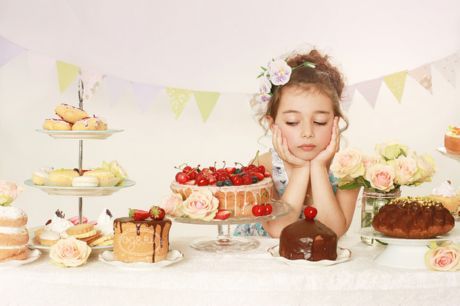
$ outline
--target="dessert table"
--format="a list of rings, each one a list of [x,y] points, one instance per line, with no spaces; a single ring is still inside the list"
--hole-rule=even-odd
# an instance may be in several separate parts
[[[383,250],[383,246],[367,246],[360,242],[359,236],[346,234],[338,243],[352,251],[351,260],[331,266],[309,266],[289,265],[273,257],[266,250],[278,243],[277,239],[261,238],[257,249],[243,253],[223,254],[201,252],[188,247],[193,237],[171,237],[171,249],[178,249],[185,255],[183,260],[167,267],[138,271],[124,270],[99,261],[94,253],[87,264],[79,268],[60,268],[50,263],[46,252],[35,262],[12,268],[0,268],[1,305],[122,305],[126,304],[145,305],[298,305],[330,304],[337,305],[347,304],[358,305],[455,305],[459,305],[460,272],[434,272],[426,270],[410,270],[378,266],[372,259]]]

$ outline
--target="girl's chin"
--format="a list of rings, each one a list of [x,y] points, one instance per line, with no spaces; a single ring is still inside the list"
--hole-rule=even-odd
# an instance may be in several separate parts
[[[318,154],[319,153],[314,151],[310,152],[300,151],[301,152],[296,152],[294,155],[298,158],[306,161],[310,161],[314,159]]]

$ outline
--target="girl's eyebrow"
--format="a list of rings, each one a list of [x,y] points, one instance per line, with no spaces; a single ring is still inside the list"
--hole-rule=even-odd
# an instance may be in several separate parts
[[[332,113],[328,111],[318,110],[319,111],[315,111],[312,113],[317,114],[328,114]],[[299,111],[295,110],[287,110],[282,112],[283,114],[290,113],[300,113]]]

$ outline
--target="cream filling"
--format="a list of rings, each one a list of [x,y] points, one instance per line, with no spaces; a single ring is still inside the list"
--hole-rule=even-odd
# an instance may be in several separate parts
[[[0,246],[0,250],[5,250],[20,249],[26,247],[27,247],[26,243],[25,245],[9,246]]]
[[[24,226],[22,227],[1,227],[0,225],[0,233],[5,234],[21,234],[25,232],[26,232],[26,228]]]
[[[72,235],[70,234],[68,235],[76,238],[86,238],[94,235],[98,232],[94,229],[92,230],[91,231],[79,234]]]
[[[1,218],[12,219],[18,219],[23,217],[27,215],[20,209],[16,207],[10,206],[0,206],[0,220]]]

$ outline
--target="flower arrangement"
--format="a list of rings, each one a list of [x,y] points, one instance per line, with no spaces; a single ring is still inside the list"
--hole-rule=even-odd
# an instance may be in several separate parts
[[[337,153],[331,166],[331,171],[338,180],[338,187],[341,189],[353,189],[361,186],[379,192],[390,192],[399,189],[401,185],[412,186],[417,186],[424,182],[429,182],[435,172],[435,164],[433,158],[427,154],[419,155],[414,151],[410,150],[407,146],[394,142],[389,142],[376,145],[374,155],[364,155],[360,151],[351,148]]]
[[[2,180],[0,180],[0,206],[7,206],[11,204],[17,197],[21,190],[17,185],[13,182]]]
[[[425,253],[425,264],[428,269],[438,271],[455,271],[460,270],[460,244],[455,244],[450,241],[444,241],[438,244],[435,242],[431,242],[429,246],[429,250]]]

